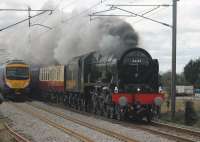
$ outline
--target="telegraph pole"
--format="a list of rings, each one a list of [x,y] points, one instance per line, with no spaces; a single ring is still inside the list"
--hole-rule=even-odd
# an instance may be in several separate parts
[[[172,66],[171,83],[171,114],[172,112],[171,117],[173,120],[175,116],[176,104],[176,46],[177,30],[177,0],[173,0],[172,17],[173,17],[172,34]]]

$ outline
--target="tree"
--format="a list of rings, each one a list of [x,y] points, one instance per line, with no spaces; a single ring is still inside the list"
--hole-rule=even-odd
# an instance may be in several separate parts
[[[184,73],[179,73],[181,74],[177,74],[176,77],[176,85],[190,85],[190,84],[185,78],[185,77]]]
[[[170,93],[171,95],[171,72],[169,71],[164,73],[163,73],[160,78],[160,81],[162,85],[169,95]],[[185,73],[179,73],[181,74],[176,74],[176,84],[179,85],[189,85],[189,84],[186,80],[184,74]]]
[[[170,94],[171,84],[171,72],[169,71],[167,72],[166,72],[161,75],[161,79],[160,80],[164,90],[166,90],[168,94]]]
[[[188,82],[192,84],[197,88],[199,88],[200,86],[200,58],[196,60],[190,60],[188,64],[186,64],[186,66],[184,68],[184,74],[185,78]]]

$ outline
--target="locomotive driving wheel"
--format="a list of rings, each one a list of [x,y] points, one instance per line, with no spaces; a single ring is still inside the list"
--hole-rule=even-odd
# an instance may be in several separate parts
[[[146,117],[147,118],[147,122],[150,123],[151,123],[152,119],[152,114],[150,113],[148,113]]]
[[[104,104],[104,106],[103,115],[108,118],[109,116],[109,109],[107,104]]]
[[[124,110],[121,109],[119,105],[116,105],[116,119],[120,121],[120,120],[124,120],[125,118]]]
[[[115,107],[111,106],[110,105],[108,114],[110,119],[114,119],[115,113],[114,112],[114,108]]]
[[[148,123],[152,123],[151,122],[153,118],[153,113],[149,107],[147,114],[146,113],[146,118]]]

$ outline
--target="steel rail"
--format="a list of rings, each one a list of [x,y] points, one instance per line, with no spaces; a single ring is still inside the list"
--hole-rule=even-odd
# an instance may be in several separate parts
[[[102,120],[118,124],[129,128],[138,129],[149,132],[153,134],[159,135],[169,139],[178,141],[179,142],[196,142],[196,140],[194,140],[187,138],[182,137],[175,134],[168,133],[165,131],[156,130],[149,127],[147,126],[154,126],[152,125],[147,125],[143,126],[145,125],[133,124],[132,122],[132,124],[128,122],[121,122],[117,120],[105,118],[105,117],[93,115],[93,114],[81,111],[75,110],[77,109],[69,108],[69,110],[74,112],[82,114],[86,116],[94,116],[95,118],[102,119]],[[33,106],[37,107],[36,104],[29,103],[29,105],[33,105]],[[51,104],[46,104],[49,105],[52,107],[55,107]],[[59,108],[57,105],[56,107]],[[43,109],[45,108],[40,108]],[[47,111],[49,111],[48,109]],[[58,113],[57,111],[56,113]]]
[[[12,136],[13,136],[14,139],[18,142],[31,142],[31,141],[22,136],[16,132],[10,127],[9,126],[6,122],[5,124],[4,124],[6,129],[7,129],[9,134]]]
[[[41,107],[34,104],[27,103],[29,104],[27,105],[30,105],[36,108],[50,113],[58,116],[65,119],[78,124],[88,128],[104,134],[117,139],[124,142],[139,142],[133,139],[123,135],[119,133],[114,132],[110,130],[105,129],[97,126],[90,123],[85,122],[80,120],[73,117],[67,116],[63,113],[62,112],[58,112],[51,110],[46,109]]]
[[[58,124],[59,123],[56,123],[42,116],[37,113],[32,111],[33,110],[28,110],[26,107],[26,109],[16,104],[12,104],[14,103],[10,104],[21,110],[24,112],[28,113],[42,121],[56,128],[69,135],[73,136],[73,137],[78,139],[83,142],[94,142],[94,141],[78,133],[63,126]]]
[[[193,130],[186,128],[178,126],[173,126],[169,124],[165,124],[160,122],[152,121],[152,125],[158,127],[162,127],[176,130],[176,131],[185,133],[199,137],[200,137],[200,131]]]
[[[150,133],[160,135],[172,140],[176,140],[178,142],[196,142],[196,140],[194,140],[182,137],[183,136],[174,135],[170,133],[167,133],[162,131],[149,128],[145,127],[141,127],[138,129],[141,129],[145,131],[152,132]]]

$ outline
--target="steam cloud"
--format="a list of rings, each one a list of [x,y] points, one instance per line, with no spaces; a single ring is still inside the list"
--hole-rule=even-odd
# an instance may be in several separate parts
[[[53,16],[48,18],[45,24],[55,26],[56,28],[42,35],[38,35],[39,31],[23,29],[15,34],[10,34],[9,45],[9,52],[12,56],[17,58],[22,59],[30,63],[37,64],[49,64],[56,63],[65,64],[73,57],[96,50],[100,50],[104,54],[112,52],[120,52],[125,49],[129,48],[138,47],[138,35],[134,30],[131,25],[121,19],[117,18],[102,18],[91,21],[90,22],[88,17],[81,17],[75,18],[67,23],[61,23],[61,18],[59,14],[54,14]],[[77,13],[77,11],[74,11],[70,14],[65,14],[61,17],[69,17]],[[42,19],[35,19],[40,21]]]

